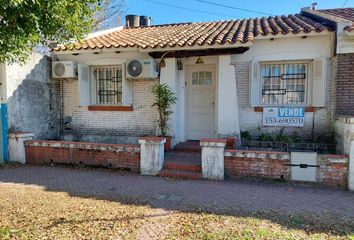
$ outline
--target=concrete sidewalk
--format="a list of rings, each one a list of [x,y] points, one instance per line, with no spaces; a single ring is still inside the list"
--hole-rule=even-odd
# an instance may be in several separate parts
[[[135,174],[99,170],[81,169],[76,169],[57,167],[24,166],[16,168],[0,169],[0,184],[13,184],[36,185],[43,187],[48,191],[57,191],[66,192],[73,196],[94,197],[101,199],[109,199],[115,201],[141,201],[155,207],[170,210],[185,210],[199,208],[214,211],[226,212],[247,210],[248,211],[256,211],[277,210],[290,212],[322,214],[324,213],[340,215],[354,218],[354,193],[337,189],[324,188],[315,186],[304,186],[279,183],[244,181],[204,181],[182,180],[170,180],[159,177],[143,176]]]

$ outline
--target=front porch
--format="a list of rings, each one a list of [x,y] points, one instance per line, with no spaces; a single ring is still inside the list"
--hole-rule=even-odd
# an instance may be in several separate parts
[[[165,139],[153,137],[139,139],[140,145],[90,143],[78,142],[45,141],[29,140],[24,141],[19,140],[19,144],[24,144],[21,162],[30,164],[91,166],[129,170],[135,172],[139,172],[144,175],[158,175],[162,177],[221,180],[225,177],[238,179],[243,178],[252,178],[289,181],[308,181],[331,186],[347,188],[352,176],[349,172],[349,162],[353,161],[352,156],[342,155],[334,155],[311,153],[297,153],[298,157],[293,156],[293,152],[258,151],[252,150],[241,150],[226,148],[227,139],[204,139],[200,141],[190,141],[178,144],[173,151],[163,153]]]

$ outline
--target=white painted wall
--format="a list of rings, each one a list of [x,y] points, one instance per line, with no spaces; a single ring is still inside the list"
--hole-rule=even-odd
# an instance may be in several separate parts
[[[172,109],[173,113],[170,120],[169,125],[168,136],[169,134],[172,138],[172,146],[173,146],[178,142],[180,141],[180,138],[178,130],[179,123],[179,119],[178,117],[179,113],[180,99],[181,99],[179,89],[179,83],[177,73],[176,62],[176,58],[167,58],[163,60],[165,61],[165,67],[161,68],[160,82],[163,84],[164,83],[168,85],[175,93],[177,98],[178,99],[176,104],[174,105]]]
[[[341,154],[350,154],[351,146],[351,142],[354,141],[354,118],[346,117],[341,117],[336,120],[335,124],[336,136],[337,148],[337,152]]]
[[[217,106],[218,128],[217,132],[219,137],[232,137],[239,136],[240,132],[239,121],[239,114],[237,100],[237,91],[236,84],[235,71],[234,67],[231,63],[231,55],[225,55],[223,56],[219,56],[218,67],[218,85],[217,89],[218,93],[217,95],[218,97]]]
[[[156,131],[156,125],[157,115],[156,110],[151,107],[153,102],[152,87],[155,81],[149,80],[134,80],[132,83],[133,93],[133,111],[89,111],[87,107],[81,107],[79,101],[79,91],[78,80],[65,80],[63,86],[64,98],[63,96],[64,116],[72,116],[72,121],[71,126],[75,132],[78,132],[84,135],[108,135],[134,136],[154,135]]]
[[[332,56],[333,48],[333,41],[334,34],[329,34],[331,35],[310,36],[304,39],[300,37],[284,38],[277,38],[272,41],[268,39],[262,40],[255,40],[254,44],[244,54],[233,55],[232,60],[233,63],[241,62],[250,61],[254,59],[261,61],[295,60],[310,59],[322,57],[326,57],[328,58]]]

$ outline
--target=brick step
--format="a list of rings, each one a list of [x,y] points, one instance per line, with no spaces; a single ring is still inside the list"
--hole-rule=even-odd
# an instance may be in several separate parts
[[[198,142],[198,144],[192,143],[194,144],[184,143],[180,143],[178,144],[174,147],[175,152],[176,151],[179,152],[183,152],[200,153],[201,151],[201,145],[200,147]]]
[[[201,169],[201,164],[191,163],[187,163],[175,161],[169,161],[171,162],[165,161],[163,165],[163,168],[166,169],[180,170],[184,171],[201,172],[202,168]]]
[[[186,171],[170,169],[163,169],[159,172],[159,176],[161,177],[176,178],[187,179],[196,180],[200,180],[202,179],[202,175],[201,172]]]

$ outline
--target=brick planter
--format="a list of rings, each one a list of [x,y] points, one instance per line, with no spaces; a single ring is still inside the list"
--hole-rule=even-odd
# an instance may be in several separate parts
[[[291,158],[290,153],[286,152],[263,151],[241,150],[225,150],[224,158],[225,164],[225,174],[232,178],[251,177],[271,179],[280,179],[291,180],[291,166],[287,165],[291,163]],[[344,188],[348,186],[348,173],[349,165],[348,167],[349,157],[346,155],[324,154],[317,156],[317,165],[319,166],[316,171],[316,182],[329,186],[344,187]]]
[[[76,142],[50,141],[43,141],[31,140],[25,142],[26,158],[27,163],[34,164],[64,164],[77,165],[100,166],[116,168],[128,169],[135,172],[139,172],[140,168],[140,145],[116,144],[104,144],[98,143]]]

